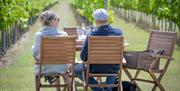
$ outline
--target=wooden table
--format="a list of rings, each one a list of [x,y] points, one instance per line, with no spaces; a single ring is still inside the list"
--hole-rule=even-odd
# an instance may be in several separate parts
[[[84,42],[84,40],[76,40],[76,50],[79,51],[82,49]]]

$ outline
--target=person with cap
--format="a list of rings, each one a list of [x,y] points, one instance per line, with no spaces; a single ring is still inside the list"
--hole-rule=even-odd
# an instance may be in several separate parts
[[[54,13],[50,11],[46,11],[42,12],[39,16],[39,19],[42,25],[42,27],[39,31],[35,33],[35,38],[34,45],[32,47],[32,52],[33,56],[35,59],[35,60],[37,64],[40,60],[40,54],[41,38],[43,36],[68,36],[66,32],[62,31],[59,31],[58,27],[59,23],[59,19],[57,15]],[[52,72],[59,73],[63,73],[67,72],[67,69],[68,71],[70,66],[65,64],[57,64],[55,65],[43,65],[42,68],[42,73],[47,73]],[[48,76],[44,77],[45,79],[46,80],[50,82],[48,83],[52,83],[51,84],[57,80],[59,78],[57,77]],[[36,77],[39,72],[39,65],[35,65],[35,73]],[[69,80],[69,78],[65,76],[64,77],[65,81],[68,82]],[[58,88],[57,91],[59,91]]]
[[[108,24],[108,20],[109,16],[107,11],[104,9],[97,9],[97,10],[93,12],[93,17],[95,21],[96,25],[96,26],[93,30],[89,35],[94,36],[119,36],[123,35],[122,31],[119,29],[112,28],[111,25]],[[97,65],[91,65],[90,68],[90,72],[101,73],[114,72],[118,72],[120,68],[120,65],[104,65],[106,64],[100,65],[101,64]],[[88,59],[88,36],[85,40],[85,42],[80,54],[80,57],[82,61],[87,61]],[[82,74],[83,68],[83,64],[77,64],[75,68],[75,72],[78,77],[82,80]],[[105,85],[106,84],[112,84],[116,81],[116,77],[114,76],[108,76],[106,79]],[[95,91],[112,91],[112,87],[110,88],[106,88],[92,87],[92,90]],[[92,77],[89,78],[89,83],[92,84],[97,84],[98,82]],[[103,69],[105,68],[106,70]]]

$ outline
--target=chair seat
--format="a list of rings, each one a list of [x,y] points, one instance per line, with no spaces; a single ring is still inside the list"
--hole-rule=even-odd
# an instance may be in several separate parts
[[[68,76],[72,75],[72,73],[42,73],[39,75],[46,76],[53,76],[51,75],[56,76],[62,75],[63,76],[67,75]]]
[[[92,74],[94,73],[89,73],[89,76],[97,77],[101,77],[105,76],[103,77],[110,76],[117,76],[117,73],[113,73],[115,74],[111,73],[107,73],[99,74],[101,73],[95,74],[96,73]]]
[[[68,84],[58,84],[46,85],[45,84],[41,85],[43,84],[39,85],[43,88],[45,88],[49,87],[47,88],[51,87],[49,88],[60,87],[68,87],[70,85]]]
[[[88,84],[88,86],[93,87],[118,87],[118,84]]]

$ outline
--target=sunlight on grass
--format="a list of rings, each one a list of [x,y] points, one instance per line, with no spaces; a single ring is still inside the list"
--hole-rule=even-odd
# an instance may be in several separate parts
[[[125,22],[125,21],[121,19],[116,16],[114,18],[114,23],[112,25],[116,27],[121,29],[123,32],[125,36],[125,38],[129,44],[125,49],[128,50],[145,50],[147,42],[148,42],[149,33],[146,32],[138,27],[132,23]]]

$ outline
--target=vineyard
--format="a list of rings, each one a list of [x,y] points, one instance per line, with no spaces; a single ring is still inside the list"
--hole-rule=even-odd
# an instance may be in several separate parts
[[[52,1],[42,0],[39,1],[35,0],[0,0],[0,35],[0,59],[2,55],[4,55],[7,49],[8,48],[18,40],[23,33],[27,30],[28,26],[32,25],[35,20],[36,20],[38,13],[46,9],[56,3],[57,3],[58,0],[50,0]]]
[[[74,6],[75,5],[77,9],[77,10],[82,16],[86,16],[88,22],[87,23],[88,25],[89,21],[91,25],[93,22],[92,12],[97,9],[106,7],[105,1],[107,1],[108,8],[110,16],[109,23],[112,23],[113,21],[113,16],[114,12],[118,13],[119,16],[125,19],[129,22],[134,22],[141,27],[146,28],[148,27],[154,30],[167,31],[173,31],[178,33],[178,40],[177,42],[179,46],[180,44],[180,1],[178,0],[83,0],[85,1],[79,0],[75,0]],[[145,29],[149,31],[151,29]]]
[[[76,8],[78,13],[83,16],[85,17],[86,23],[88,25],[92,25],[94,23],[92,15],[93,11],[94,11],[99,8],[104,8],[105,6],[108,10],[108,7],[107,5],[111,5],[110,4],[110,0],[109,1],[107,0],[108,1],[107,4],[106,6],[105,2],[102,0],[85,0],[87,1],[83,0],[85,1],[80,0],[76,0],[74,1],[74,5]],[[115,13],[111,10],[108,11],[110,17],[108,21],[110,23],[114,22],[113,21],[113,13]]]
[[[74,0],[73,3],[76,8],[78,13],[82,16],[86,22],[86,25],[93,25],[94,21],[92,15],[93,11],[99,8],[103,8],[106,7],[110,16],[109,21],[107,22],[112,23],[113,21],[113,16],[115,11],[119,16],[123,18],[129,22],[134,22],[141,27],[146,29],[148,31],[152,29],[154,30],[169,31],[173,31],[178,33],[178,39],[177,44],[180,45],[180,9],[179,11],[180,5],[180,1],[178,0],[83,0],[85,1],[79,0]],[[7,49],[9,47],[14,43],[27,28],[30,25],[35,21],[39,12],[46,9],[50,6],[51,6],[58,1],[57,0],[53,0],[49,1],[43,0],[37,2],[36,0],[15,0],[17,1],[11,0],[1,0],[0,3],[0,16],[1,14],[0,21],[0,54],[3,55]]]

